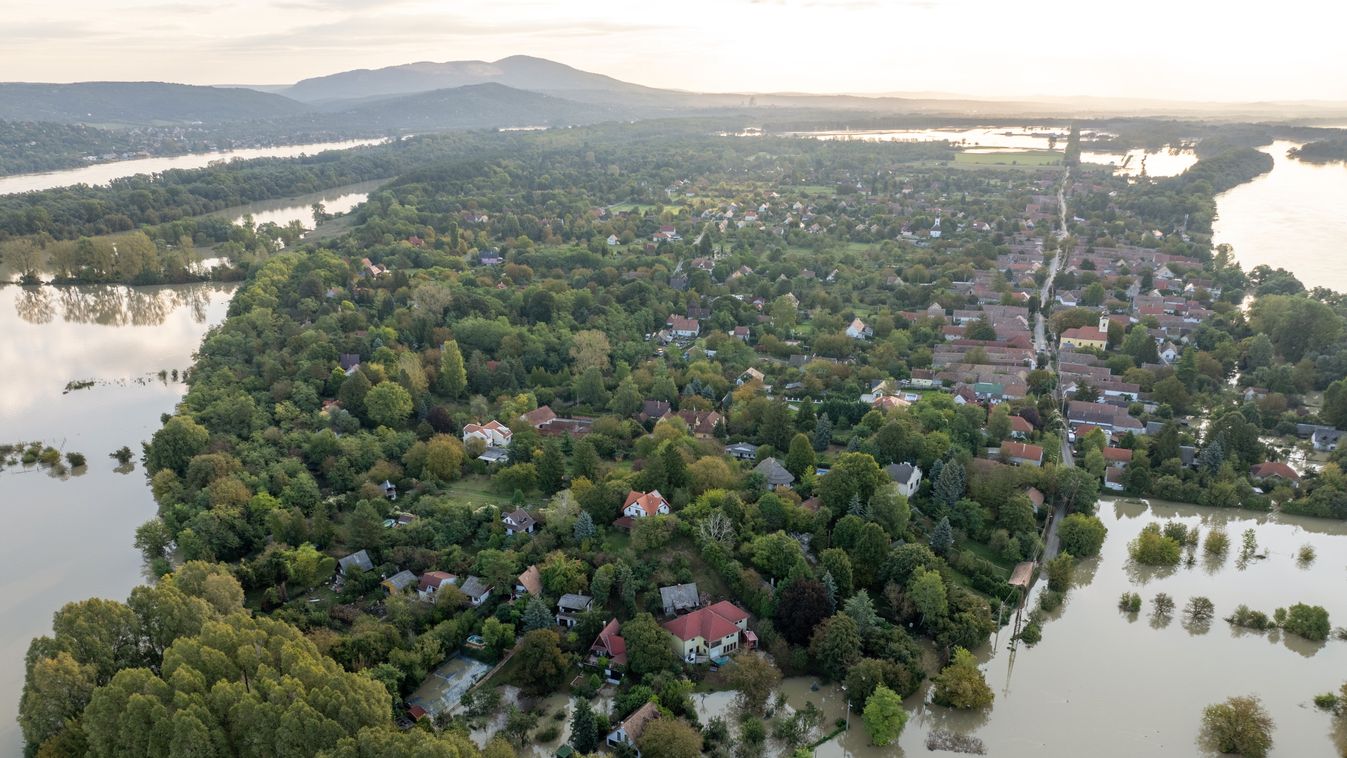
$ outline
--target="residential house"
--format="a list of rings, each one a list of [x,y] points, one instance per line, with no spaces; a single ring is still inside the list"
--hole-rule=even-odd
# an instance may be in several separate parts
[[[1001,447],[1001,455],[1009,462],[1015,465],[1022,465],[1041,466],[1043,462],[1044,452],[1042,447],[1035,445],[1016,442],[1004,442]]]
[[[608,246],[617,246],[620,242],[619,238],[615,235],[610,234],[606,241]]]
[[[397,487],[387,479],[380,485],[380,487],[385,497],[390,500],[396,500],[397,496]]]
[[[1298,486],[1300,479],[1300,475],[1288,465],[1282,462],[1271,461],[1258,464],[1251,468],[1251,475],[1257,482],[1264,482],[1272,480],[1282,480],[1293,486]]]
[[[696,583],[686,583],[659,588],[663,608],[665,615],[672,616],[695,609],[701,606],[702,602]]]
[[[339,366],[346,376],[351,376],[359,367],[361,363],[360,355],[353,353],[342,353],[339,358]]]
[[[508,447],[512,440],[512,430],[494,419],[485,424],[470,423],[464,426],[462,434],[463,443],[467,443],[472,439],[480,439],[489,447]]]
[[[1035,511],[1037,511],[1044,505],[1045,497],[1043,493],[1035,487],[1030,486],[1024,490],[1024,494],[1029,500]]]
[[[854,318],[846,330],[846,335],[853,339],[864,339],[873,335],[873,331],[871,327],[867,326],[860,318]]]
[[[1344,432],[1336,428],[1324,426],[1317,426],[1311,436],[1311,440],[1314,450],[1322,452],[1332,452],[1337,450],[1339,445],[1340,439]]]
[[[625,641],[620,635],[620,629],[618,620],[614,617],[603,628],[591,646],[589,663],[596,666],[599,658],[605,659],[608,663],[605,673],[610,679],[615,668],[624,668],[627,664],[627,649]]]
[[[454,586],[457,580],[455,575],[440,571],[428,571],[421,576],[417,583],[417,590],[419,598],[426,602],[433,602],[438,591],[446,586]]]
[[[503,515],[501,520],[505,527],[507,536],[512,536],[519,533],[533,533],[536,527],[536,523],[535,519],[522,509],[517,509]]]
[[[741,385],[755,381],[761,383],[765,381],[765,375],[760,371],[754,368],[749,368],[740,375],[736,380],[736,385]]]
[[[349,574],[352,570],[359,571],[369,571],[373,570],[373,564],[366,550],[363,549],[339,559],[338,564],[338,572],[344,575]]]
[[[471,603],[474,607],[481,606],[489,597],[493,588],[478,576],[469,576],[459,588],[468,598]]]
[[[679,418],[688,426],[693,436],[699,439],[709,439],[713,437],[717,426],[723,418],[717,411],[701,411],[683,410],[676,412],[670,411],[663,416],[661,420]]]
[[[1020,440],[1026,440],[1034,432],[1034,427],[1027,420],[1020,416],[1012,415],[1010,418],[1010,434],[1013,439]]]
[[[638,758],[640,754],[637,744],[647,725],[650,721],[660,718],[660,712],[657,706],[652,702],[647,702],[624,719],[617,728],[607,735],[606,742],[611,749],[624,745],[635,751]]]
[[[736,326],[730,333],[731,336],[744,342],[749,342],[751,338],[751,331],[749,326]]]
[[[557,414],[546,404],[536,409],[521,414],[520,419],[530,426],[536,429],[557,418]]]
[[[905,462],[890,464],[884,470],[895,483],[900,494],[910,498],[916,494],[919,489],[923,474],[922,470],[914,464]]]
[[[671,330],[674,337],[689,339],[697,337],[700,332],[700,325],[698,320],[675,315],[671,315],[667,320],[666,324]]]
[[[643,401],[642,408],[636,417],[643,423],[651,419],[662,419],[671,409],[670,403],[660,400],[652,400],[648,399]]]
[[[1109,467],[1124,468],[1131,462],[1133,455],[1133,451],[1126,448],[1110,447],[1106,447],[1101,450],[1104,460]]]
[[[730,456],[739,460],[753,460],[756,458],[757,446],[750,443],[740,443],[726,446],[725,453]]]
[[[508,463],[509,459],[509,452],[507,448],[488,447],[478,456],[478,460],[481,460],[488,464],[501,464]]]
[[[540,571],[537,565],[531,565],[517,577],[512,599],[517,599],[525,596],[540,597],[542,593]]]
[[[593,598],[589,596],[571,593],[566,593],[558,601],[556,618],[558,625],[573,628],[578,622],[580,615],[590,610],[593,605]]]
[[[408,570],[403,570],[383,580],[381,584],[387,591],[391,595],[397,595],[402,593],[418,584],[418,577],[412,572]]]
[[[773,457],[769,457],[756,464],[754,472],[762,475],[769,488],[774,488],[780,486],[789,486],[794,482],[795,478],[782,464]]]
[[[633,519],[665,514],[669,514],[671,509],[667,501],[657,489],[649,492],[640,492],[632,490],[623,503],[622,510],[623,515]]]
[[[700,658],[716,659],[738,651],[741,646],[750,649],[756,645],[756,636],[747,629],[748,613],[729,601],[721,601],[663,623],[663,627],[671,636],[674,650],[683,661],[694,662]]]
[[[1106,349],[1108,338],[1107,332],[1095,327],[1075,327],[1062,332],[1061,341],[1062,347],[1081,348],[1093,348],[1101,350]]]

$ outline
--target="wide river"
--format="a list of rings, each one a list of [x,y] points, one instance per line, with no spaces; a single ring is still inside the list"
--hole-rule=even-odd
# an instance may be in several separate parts
[[[1214,242],[1232,244],[1237,259],[1247,271],[1260,264],[1288,269],[1308,287],[1321,286],[1347,293],[1347,164],[1341,162],[1322,164],[1304,162],[1289,157],[1286,152],[1297,143],[1279,141],[1263,149],[1275,159],[1272,171],[1217,196],[1217,218],[1213,225]]]
[[[187,369],[206,330],[222,321],[235,285],[204,284],[167,287],[0,287],[0,365],[5,366],[4,392],[0,394],[0,442],[36,441],[87,455],[87,469],[59,479],[40,467],[0,469],[0,501],[5,507],[6,528],[0,531],[0,755],[19,755],[20,735],[15,719],[24,675],[24,655],[32,637],[50,633],[52,613],[68,602],[94,597],[125,599],[131,588],[145,580],[143,558],[133,546],[134,529],[156,513],[140,462],[140,445],[158,428],[160,413],[171,412],[186,388],[180,381],[160,380],[158,372]],[[122,471],[108,453],[127,445],[137,454],[132,469]],[[92,388],[63,392],[71,380],[94,380]]]
[[[105,185],[115,179],[141,174],[153,174],[175,169],[188,169],[204,167],[216,161],[273,157],[294,157],[381,143],[383,139],[363,139],[342,141],[256,148],[247,148],[230,151],[184,154],[179,156],[146,158],[110,162],[51,172],[0,176],[0,195],[41,190],[78,184]]]

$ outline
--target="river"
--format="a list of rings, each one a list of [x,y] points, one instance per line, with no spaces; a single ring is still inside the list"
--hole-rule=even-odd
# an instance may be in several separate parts
[[[50,172],[0,176],[0,195],[41,190],[80,184],[105,185],[115,179],[141,174],[154,174],[173,169],[188,169],[205,167],[214,161],[271,157],[293,157],[382,143],[384,139],[363,139],[258,148],[247,148],[230,151],[196,153],[167,157],[156,157],[109,162]]]
[[[227,216],[233,223],[241,223],[245,215],[251,215],[256,227],[269,222],[284,227],[292,221],[298,221],[307,229],[314,229],[312,210],[313,203],[321,203],[328,214],[346,214],[368,199],[369,193],[389,180],[379,179],[344,186],[305,195],[247,204],[223,210],[213,215]]]
[[[34,440],[87,455],[87,470],[58,479],[42,468],[13,466],[0,469],[0,501],[5,507],[6,527],[0,534],[0,728],[0,754],[19,755],[20,735],[15,718],[24,675],[24,656],[31,638],[50,633],[52,613],[68,602],[94,597],[124,600],[133,586],[145,580],[143,559],[133,545],[134,528],[155,515],[155,507],[139,461],[141,444],[160,426],[160,414],[171,411],[186,390],[181,381],[158,377],[159,370],[187,369],[206,330],[222,321],[235,285],[199,284],[140,288],[113,286],[23,288],[0,285],[0,364],[5,366],[4,393],[0,393],[0,443]],[[137,453],[133,469],[120,471],[109,453],[125,445]],[[93,387],[63,392],[71,380],[94,380]]]
[[[1260,263],[1292,271],[1307,287],[1322,286],[1341,292],[1347,291],[1347,168],[1343,162],[1321,164],[1300,161],[1288,156],[1287,151],[1298,144],[1293,142],[1278,141],[1262,149],[1274,158],[1274,168],[1269,172],[1217,196],[1217,218],[1213,225],[1213,241],[1232,245],[1237,258],[1247,272]]]

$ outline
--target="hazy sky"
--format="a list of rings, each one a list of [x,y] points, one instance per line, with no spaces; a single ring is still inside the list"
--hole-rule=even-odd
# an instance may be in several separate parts
[[[1102,95],[1202,100],[1347,99],[1347,51],[1340,35],[1347,12],[1324,0],[1282,0],[1275,5],[1227,0],[1132,0],[1125,2],[1008,3],[1003,0],[472,0],[271,0],[140,2],[112,0],[3,0],[0,28],[0,80],[69,81],[98,79],[161,80],[195,83],[282,83],[353,68],[371,68],[421,60],[496,59],[514,54],[538,55],[641,84],[706,91],[910,92],[937,91],[989,95]]]

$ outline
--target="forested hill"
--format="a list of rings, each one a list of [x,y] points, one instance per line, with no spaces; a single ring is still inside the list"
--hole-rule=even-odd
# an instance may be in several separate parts
[[[268,119],[297,115],[308,111],[308,106],[281,96],[248,89],[199,86],[154,82],[84,82],[68,84],[34,83],[0,83],[0,120],[59,122],[63,123],[128,124],[223,122]]]
[[[630,116],[632,109],[576,102],[544,94],[516,89],[498,84],[488,83],[445,89],[381,100],[338,112],[332,116],[348,128],[433,129],[547,125],[574,125]]]

